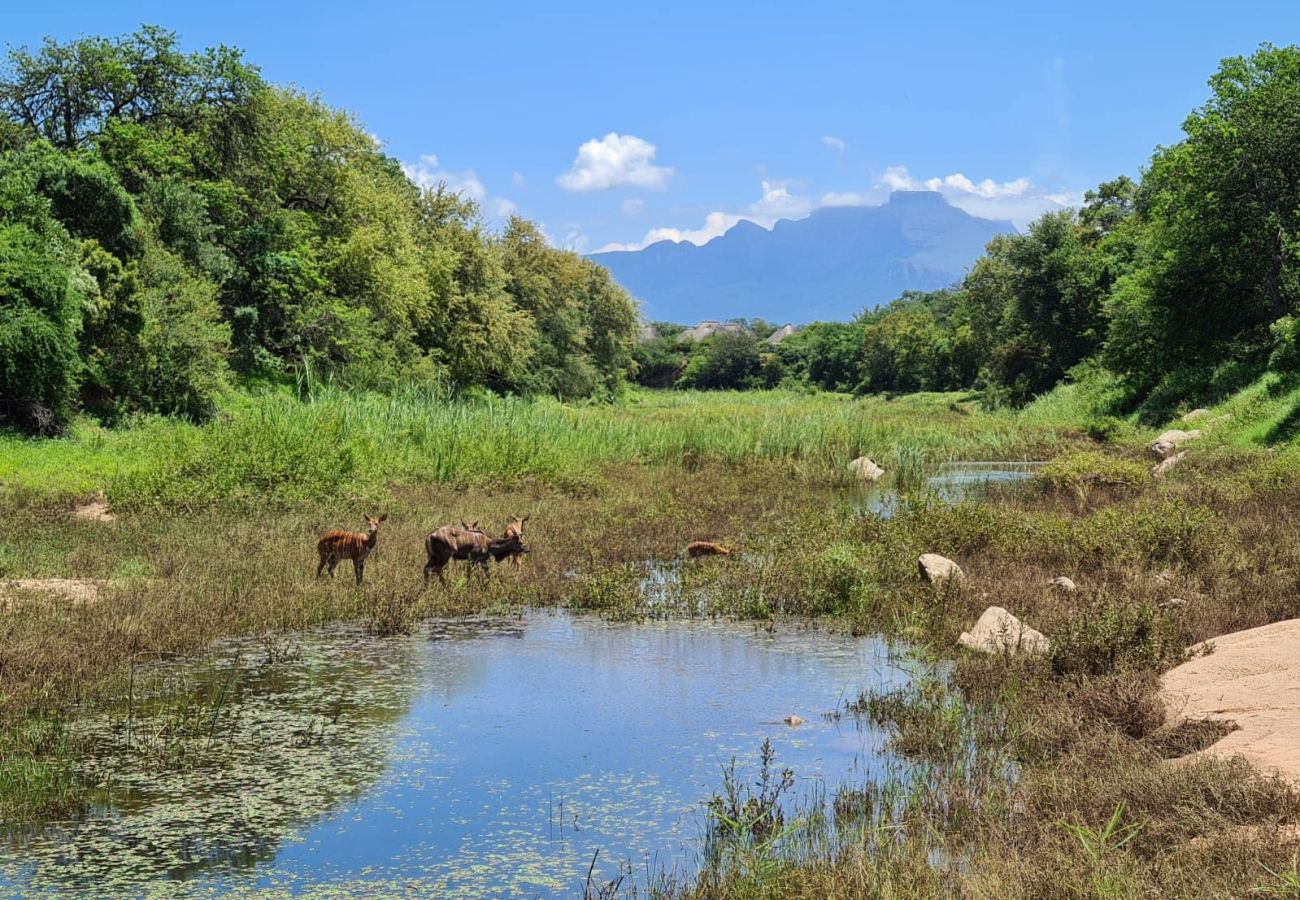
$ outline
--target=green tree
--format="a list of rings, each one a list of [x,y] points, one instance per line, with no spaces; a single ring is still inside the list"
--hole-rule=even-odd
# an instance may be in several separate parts
[[[717,333],[703,341],[700,350],[692,356],[678,383],[682,387],[709,390],[744,390],[762,386],[762,365],[757,340],[754,335],[746,331]]]

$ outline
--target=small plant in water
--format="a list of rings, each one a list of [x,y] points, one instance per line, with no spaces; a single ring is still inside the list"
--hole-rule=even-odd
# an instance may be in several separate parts
[[[735,758],[723,771],[724,785],[722,794],[716,794],[705,803],[710,822],[706,851],[712,875],[724,876],[730,874],[761,880],[770,875],[782,864],[781,847],[785,839],[802,828],[802,821],[786,822],[781,800],[796,782],[789,768],[775,769],[775,752],[768,738],[761,746],[759,776],[752,786],[743,782],[736,772]]]

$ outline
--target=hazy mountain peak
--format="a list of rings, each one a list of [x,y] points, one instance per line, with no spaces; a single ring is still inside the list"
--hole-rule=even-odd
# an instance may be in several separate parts
[[[800,220],[779,220],[770,231],[745,219],[703,246],[660,242],[640,251],[596,253],[592,258],[609,268],[616,279],[642,302],[647,319],[689,322],[710,318],[756,317],[799,324],[819,319],[845,320],[910,290],[929,290],[945,287],[960,279],[994,236],[1016,230],[1010,222],[982,219],[950,205],[940,193],[931,191],[895,191],[884,205],[872,207],[825,207]]]

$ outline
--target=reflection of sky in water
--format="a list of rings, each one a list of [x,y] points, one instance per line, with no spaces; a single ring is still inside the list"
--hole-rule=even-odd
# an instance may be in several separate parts
[[[378,892],[409,888],[426,895],[567,896],[579,893],[594,851],[601,851],[596,875],[615,876],[621,863],[644,885],[647,870],[687,873],[697,864],[702,828],[701,801],[721,787],[721,769],[734,753],[747,780],[755,772],[758,746],[770,736],[779,765],[792,767],[804,792],[861,781],[884,765],[878,734],[820,718],[865,686],[901,679],[878,642],[789,627],[771,635],[747,625],[712,623],[611,624],[592,618],[534,614],[519,623],[444,623],[409,638],[370,640],[337,629],[304,638],[304,657],[261,698],[247,688],[231,746],[256,748],[219,772],[158,779],[129,812],[72,828],[58,854],[56,831],[0,855],[0,874],[30,885],[138,891],[148,879],[185,877],[159,893],[274,888],[296,891],[333,886]],[[278,715],[299,728],[351,681],[352,707],[316,747],[300,748],[269,727]],[[178,832],[197,828],[208,851],[205,865],[178,866]],[[153,856],[139,848],[164,830],[173,840]],[[796,729],[780,723],[791,712],[808,720]]]
[[[1045,463],[1036,461],[1006,462],[959,461],[942,464],[936,473],[926,478],[925,493],[942,503],[955,503],[969,499],[977,499],[990,488],[1014,484],[1032,478]],[[883,485],[873,484],[861,488],[854,505],[858,511],[888,518],[897,512],[901,499],[896,489]]]

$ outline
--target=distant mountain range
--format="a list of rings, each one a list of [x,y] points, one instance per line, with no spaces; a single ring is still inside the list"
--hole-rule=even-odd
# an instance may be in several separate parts
[[[615,251],[592,254],[592,259],[607,267],[618,281],[641,301],[648,320],[695,322],[703,318],[761,317],[769,321],[803,323],[818,320],[845,320],[900,295],[904,290],[931,290],[948,286],[960,279],[995,235],[1016,231],[1011,222],[982,219],[951,206],[938,192],[898,191],[881,207],[825,207],[800,220],[779,220],[770,231],[745,220],[703,246],[662,241],[638,251]]]

